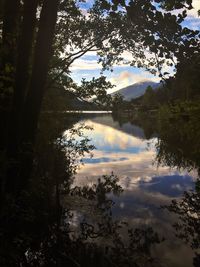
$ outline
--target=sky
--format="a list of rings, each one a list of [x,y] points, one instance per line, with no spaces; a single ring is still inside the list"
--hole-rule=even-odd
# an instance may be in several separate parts
[[[160,82],[160,78],[151,74],[144,69],[134,68],[136,67],[131,67],[127,65],[121,65],[119,66],[115,65],[112,72],[110,71],[106,71],[102,74],[108,78],[106,79],[116,86],[107,92],[113,92],[125,87],[141,81],[148,80],[156,82]],[[81,79],[84,78],[87,80],[91,80],[93,77],[98,78],[101,74],[101,65],[97,63],[97,55],[93,52],[89,52],[74,62],[70,69],[71,73],[71,77],[78,83],[80,83]],[[200,10],[200,0],[193,0],[193,9],[188,12],[188,16],[183,24],[191,29],[200,30],[200,17],[198,17],[197,11]],[[88,0],[84,3],[83,10],[89,7],[92,0]],[[126,51],[123,56],[128,60],[130,56]],[[172,70],[167,69],[168,72],[173,73]]]

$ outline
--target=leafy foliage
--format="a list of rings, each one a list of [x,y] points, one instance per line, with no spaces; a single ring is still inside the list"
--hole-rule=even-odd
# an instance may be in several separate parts
[[[197,102],[195,106],[194,103],[181,103],[178,105],[171,106],[171,108],[167,107],[164,107],[161,109],[159,123],[159,133],[160,137],[157,146],[157,160],[159,164],[163,164],[171,167],[175,167],[187,169],[191,170],[191,169],[195,168],[199,169],[200,164],[199,159],[199,136],[200,132],[199,125],[199,103]]]

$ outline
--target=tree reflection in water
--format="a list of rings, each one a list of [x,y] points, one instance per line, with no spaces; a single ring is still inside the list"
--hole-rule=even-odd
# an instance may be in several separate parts
[[[99,178],[97,184],[89,187],[72,187],[73,176],[76,171],[80,159],[84,154],[89,152],[92,148],[87,137],[83,135],[83,130],[84,126],[78,129],[73,129],[67,133],[70,136],[67,141],[62,138],[57,138],[58,134],[63,131],[62,127],[66,128],[66,123],[71,127],[75,121],[66,122],[64,117],[56,118],[57,124],[51,113],[50,117],[43,118],[40,125],[40,133],[34,161],[34,167],[29,185],[16,196],[7,195],[1,212],[0,231],[0,261],[2,267],[19,266],[23,267],[32,266],[78,266],[89,267],[94,265],[98,267],[115,266],[160,266],[159,262],[151,256],[151,246],[161,242],[158,236],[151,228],[141,229],[130,229],[125,223],[113,220],[111,209],[114,204],[108,196],[109,193],[120,194],[122,189],[117,183],[118,179],[113,174]],[[91,214],[95,217],[95,221],[89,220],[84,216],[76,221],[75,225],[71,224],[77,213],[83,214],[82,200],[84,200]],[[78,142],[73,138],[74,133],[79,135],[80,138]],[[123,240],[124,230],[127,234],[127,240]],[[52,123],[55,127],[48,127]],[[53,129],[49,132],[47,129]]]
[[[157,160],[158,164],[162,164],[166,166],[188,169],[188,170],[197,169],[197,171],[200,167],[200,122],[199,124],[200,118],[199,110],[193,110],[185,111],[185,113],[181,113],[173,108],[165,110],[165,108],[163,108],[160,113],[159,122],[159,138],[157,146]]]
[[[172,109],[166,112],[166,110],[161,113],[159,129],[159,140],[157,144],[157,163],[173,167],[182,168],[190,170],[196,169],[199,177],[200,173],[200,129],[200,114],[194,110],[187,111],[184,115],[176,112]],[[200,247],[200,180],[197,178],[195,190],[186,191],[180,200],[173,200],[170,205],[163,207],[178,216],[177,222],[173,225],[176,231],[176,235],[190,245],[195,252],[193,263],[195,267],[200,266],[200,255],[199,251]]]

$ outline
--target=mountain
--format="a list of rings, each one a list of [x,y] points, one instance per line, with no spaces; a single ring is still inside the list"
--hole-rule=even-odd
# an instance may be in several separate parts
[[[43,110],[48,111],[56,111],[75,110],[97,110],[101,109],[101,107],[93,103],[84,100],[79,98],[76,94],[65,89],[61,87],[55,87],[51,88],[47,92],[44,99],[43,104]]]
[[[98,110],[102,108],[96,104],[92,102],[89,102],[78,97],[73,93],[68,91],[67,93],[66,91],[66,96],[69,100],[70,98],[70,104],[69,106],[71,110]]]
[[[160,85],[160,83],[158,83],[150,81],[142,81],[129,86],[118,90],[111,94],[112,96],[116,94],[117,93],[121,93],[119,94],[123,95],[125,100],[129,100],[140,97],[141,96],[145,93],[147,87],[150,86],[154,89],[158,88]]]

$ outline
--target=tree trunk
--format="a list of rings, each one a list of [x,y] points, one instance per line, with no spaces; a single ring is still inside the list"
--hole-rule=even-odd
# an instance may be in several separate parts
[[[6,65],[10,64],[13,66],[15,61],[16,49],[16,41],[18,33],[17,29],[18,23],[19,14],[20,6],[20,0],[6,0],[4,4],[3,20],[2,37],[2,49],[1,54],[2,52],[0,67],[1,65],[1,70],[5,68]]]
[[[5,148],[7,133],[8,114],[10,110],[11,105],[12,93],[14,82],[15,63],[17,42],[18,30],[18,23],[20,7],[20,0],[6,0],[4,4],[2,35],[2,42],[0,50],[1,54],[0,67],[0,92],[1,90],[0,99],[0,129],[1,127],[0,136],[0,150],[6,149]]]
[[[42,101],[45,89],[45,85],[48,72],[48,67],[52,52],[52,45],[54,36],[59,0],[44,0],[43,6],[42,8],[40,21],[39,30],[37,38],[35,50],[33,68],[32,75],[25,105],[24,114],[24,122],[23,137],[22,142],[28,142],[34,144],[38,120]]]
[[[32,73],[30,84],[27,96],[24,110],[24,114],[22,132],[22,138],[21,142],[22,146],[22,168],[20,176],[21,180],[21,185],[22,187],[28,182],[32,166],[33,154],[36,133],[37,127],[41,106],[42,101],[45,89],[46,78],[47,78],[49,62],[52,54],[52,45],[54,36],[57,17],[58,6],[60,0],[44,0],[41,13],[39,27],[34,54],[33,68]]]
[[[20,20],[20,0],[6,0],[3,5],[1,1],[1,5],[3,6],[3,13],[1,10],[2,19],[3,23],[2,30],[2,41],[0,49],[0,102],[0,152],[5,154],[6,146],[6,142],[8,131],[8,123],[13,93],[14,82],[14,78],[16,63],[16,54],[18,35],[18,27]],[[5,186],[6,166],[6,157],[2,163],[1,169],[2,167],[5,171],[2,171],[0,178],[0,191],[1,197],[0,202],[3,203],[3,197]]]
[[[18,152],[18,148],[20,137],[20,131],[22,124],[22,114],[26,92],[28,80],[29,80],[30,60],[32,55],[33,41],[34,33],[36,22],[36,17],[37,7],[40,0],[25,0],[24,3],[23,17],[22,28],[21,34],[19,40],[18,52],[16,73],[13,102],[12,107],[10,125],[8,143],[8,154],[15,157]]]

